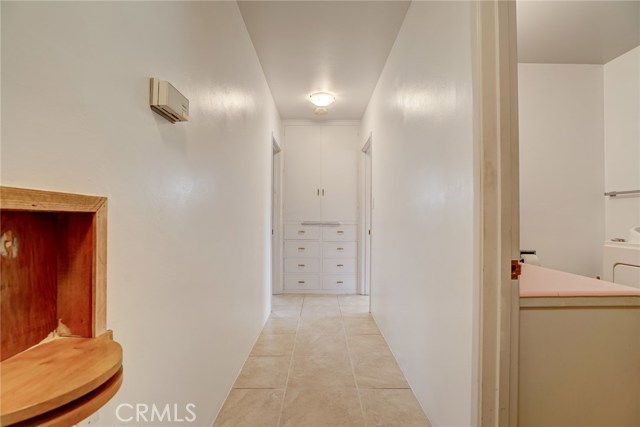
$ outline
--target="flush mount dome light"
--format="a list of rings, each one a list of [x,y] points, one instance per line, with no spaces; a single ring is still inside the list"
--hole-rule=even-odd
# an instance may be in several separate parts
[[[329,105],[335,101],[335,97],[333,94],[326,92],[317,92],[310,95],[310,101],[318,107],[325,107]]]

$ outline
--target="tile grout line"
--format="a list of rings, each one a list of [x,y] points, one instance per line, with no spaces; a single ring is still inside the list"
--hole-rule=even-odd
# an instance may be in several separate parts
[[[295,348],[297,343],[298,331],[300,327],[301,320],[301,316],[304,305],[304,300],[307,296],[303,296],[302,302],[300,305],[300,309],[298,313],[298,317],[297,322],[296,331],[294,335],[294,342],[291,353],[290,357],[290,361],[284,388],[283,393],[282,400],[279,413],[277,422],[276,427],[280,427],[281,424],[283,411],[288,387],[289,379],[292,371],[294,356]]]
[[[355,370],[355,366],[351,352],[349,341],[349,337],[346,328],[342,311],[342,306],[338,298],[339,311],[340,309],[341,322],[344,330],[348,356],[350,363],[359,403],[363,422],[365,427],[368,425],[367,421],[361,394],[356,375]]]

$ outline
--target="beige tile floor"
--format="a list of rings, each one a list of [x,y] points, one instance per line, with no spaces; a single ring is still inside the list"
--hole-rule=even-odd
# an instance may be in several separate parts
[[[364,296],[274,295],[272,313],[244,366],[229,396],[215,422],[213,427],[424,427],[430,425],[372,317],[368,312],[369,300]]]

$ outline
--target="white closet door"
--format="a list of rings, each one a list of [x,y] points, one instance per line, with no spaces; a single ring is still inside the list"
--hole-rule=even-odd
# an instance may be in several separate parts
[[[318,194],[321,188],[322,165],[320,161],[322,151],[321,128],[317,126],[291,126],[286,127],[284,155],[284,177],[285,181],[284,196],[284,221],[306,221],[321,220],[321,195]]]
[[[325,126],[322,130],[322,187],[324,191],[322,198],[322,221],[357,221],[357,161],[358,127],[354,126]]]

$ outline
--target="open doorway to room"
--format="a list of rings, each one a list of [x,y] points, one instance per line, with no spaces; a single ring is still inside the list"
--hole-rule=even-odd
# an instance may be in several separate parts
[[[363,156],[362,198],[361,196],[362,210],[362,218],[363,224],[361,232],[363,245],[363,257],[361,295],[370,295],[371,278],[372,242],[372,217],[373,201],[372,178],[372,135],[370,135],[362,149]]]
[[[281,147],[273,135],[271,138],[272,142],[271,181],[271,286],[272,294],[278,294],[282,293],[282,264],[280,260],[281,256],[281,238],[280,240],[282,199],[281,194],[282,158]]]
[[[638,122],[640,111],[640,1],[517,1],[518,47],[521,188],[521,234],[525,260],[544,267],[590,278],[597,278],[640,288],[640,262],[640,241],[640,134]]]
[[[640,75],[640,1],[521,1],[517,3],[518,53],[518,100],[520,127],[520,225],[522,260],[519,339],[519,424],[543,426],[558,425],[640,425],[640,381],[628,381],[627,372],[638,371],[640,350],[640,312],[636,303],[640,292]]]

